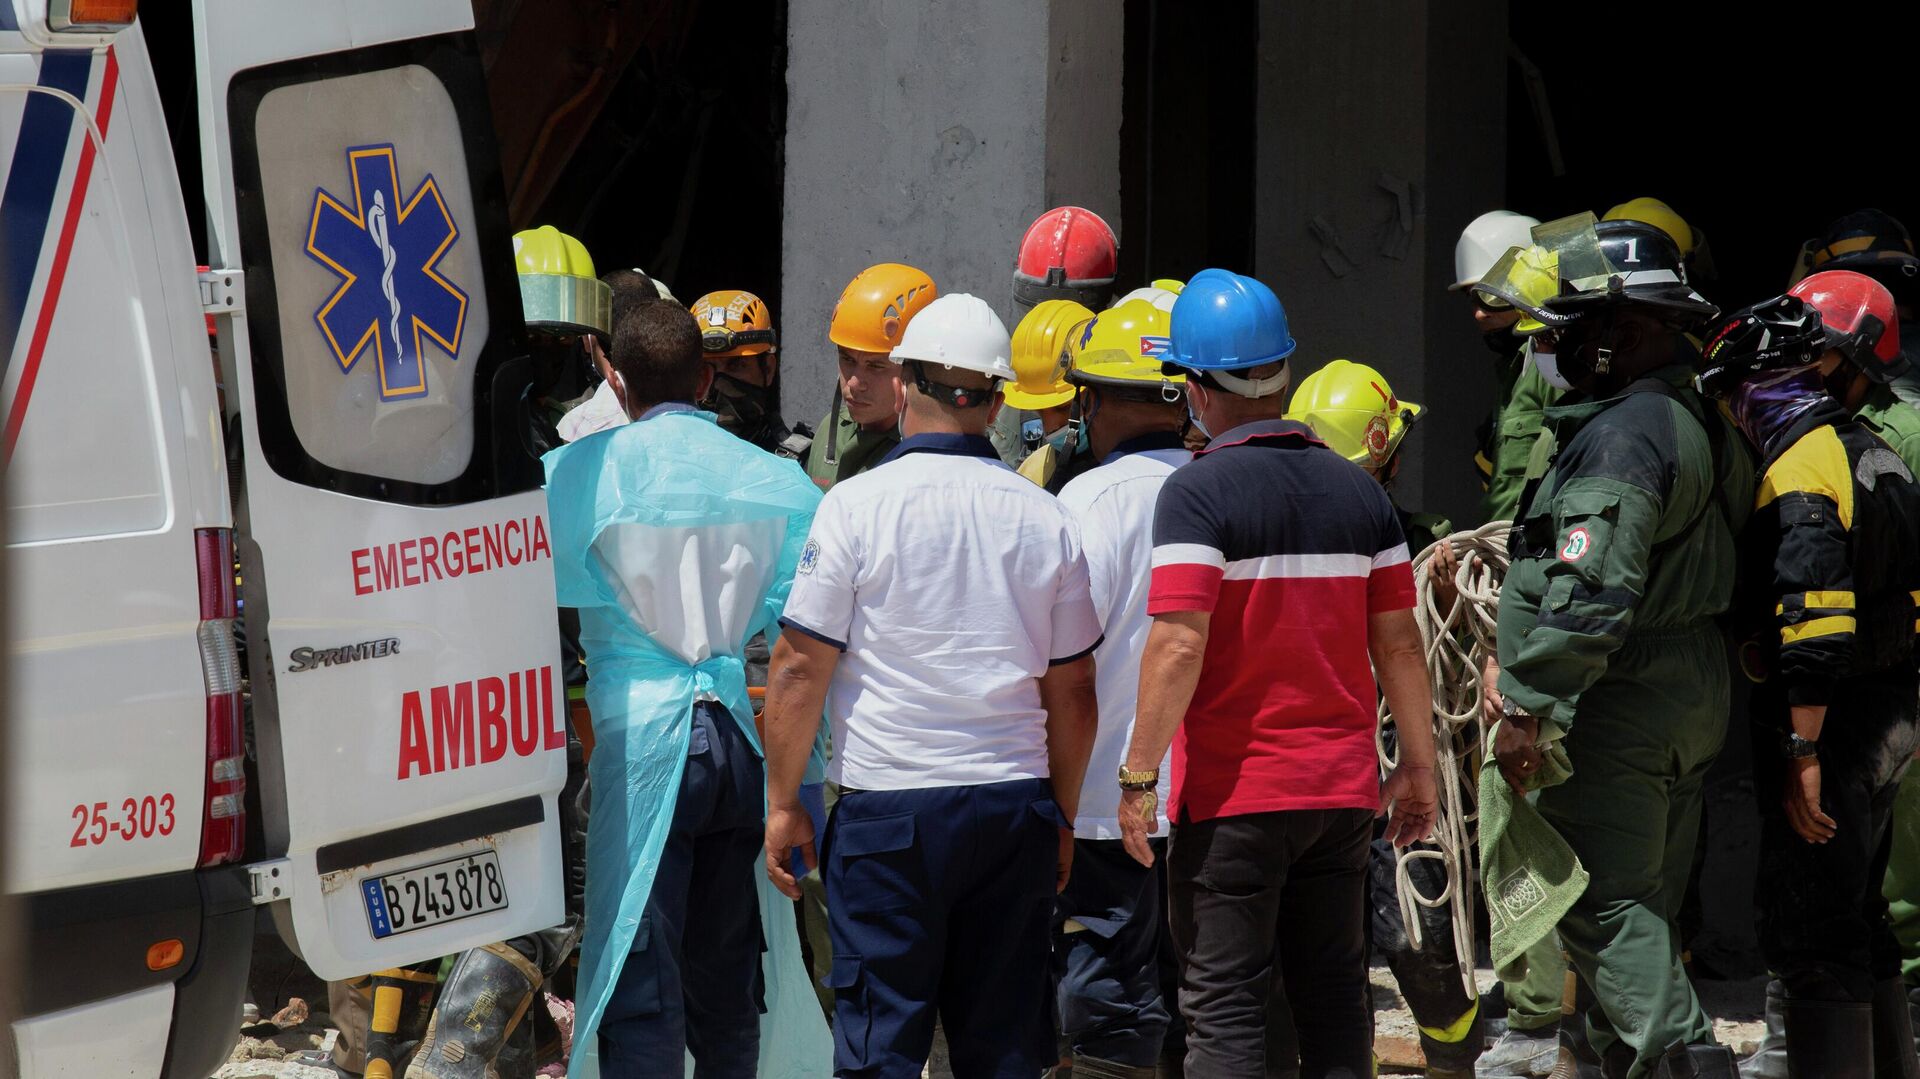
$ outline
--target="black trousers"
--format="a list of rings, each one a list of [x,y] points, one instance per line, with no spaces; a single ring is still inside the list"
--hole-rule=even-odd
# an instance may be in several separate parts
[[[1874,982],[1900,976],[1900,956],[1881,886],[1889,860],[1892,815],[1899,783],[1920,740],[1916,727],[1916,678],[1885,675],[1842,682],[1830,703],[1819,741],[1822,809],[1836,822],[1836,834],[1825,844],[1806,843],[1789,825],[1780,803],[1788,768],[1779,751],[1781,702],[1756,703],[1755,782],[1762,822],[1760,869],[1757,896],[1759,935],[1769,966],[1783,982],[1791,998],[1870,1002]]]
[[[1367,870],[1372,814],[1364,809],[1281,811],[1179,823],[1174,827],[1168,854],[1170,928],[1181,958],[1180,1006],[1188,1025],[1186,1072],[1190,1079],[1242,1079],[1291,1070],[1293,1061],[1269,1060],[1267,1050],[1268,1007],[1278,988],[1284,995],[1298,1040],[1299,1074],[1305,1079],[1363,1079],[1373,1074],[1372,1021],[1367,976]]]

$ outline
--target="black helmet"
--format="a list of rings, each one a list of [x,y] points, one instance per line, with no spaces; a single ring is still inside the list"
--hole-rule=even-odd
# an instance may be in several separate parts
[[[1563,251],[1560,262],[1561,294],[1546,301],[1548,309],[1573,318],[1609,304],[1632,304],[1650,308],[1682,328],[1692,328],[1719,315],[1719,309],[1690,288],[1681,254],[1671,237],[1661,228],[1642,222],[1625,219],[1599,222],[1593,229],[1601,259],[1579,258]]]
[[[1701,351],[1703,368],[1697,379],[1701,392],[1713,397],[1725,396],[1745,380],[1761,372],[1787,370],[1808,366],[1818,361],[1828,344],[1821,312],[1791,293],[1757,304],[1732,314],[1712,331]]]
[[[1830,223],[1822,236],[1809,244],[1806,265],[1809,272],[1828,270],[1851,270],[1872,277],[1893,292],[1899,302],[1912,304],[1920,297],[1920,262],[1907,229],[1900,221],[1878,209],[1863,209],[1843,216]]]

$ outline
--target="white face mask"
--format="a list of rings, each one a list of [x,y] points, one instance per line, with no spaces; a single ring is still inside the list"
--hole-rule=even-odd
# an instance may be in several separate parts
[[[1550,385],[1562,391],[1569,391],[1574,388],[1561,372],[1558,365],[1556,352],[1539,350],[1530,340],[1527,346],[1534,365],[1541,375]]]

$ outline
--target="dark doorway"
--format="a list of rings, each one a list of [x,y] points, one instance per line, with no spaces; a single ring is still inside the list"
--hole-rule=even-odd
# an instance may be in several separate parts
[[[1121,286],[1128,289],[1153,278],[1172,277],[1184,280],[1210,265],[1253,273],[1258,5],[1251,4],[1216,5],[1205,8],[1159,0],[1127,0],[1124,7],[1123,121],[1121,131]]]
[[[1719,7],[1627,0],[1597,13],[1544,5],[1512,5],[1511,40],[1521,62],[1509,70],[1508,206],[1544,220],[1587,209],[1602,215],[1611,207],[1643,194],[1664,200],[1707,237],[1718,278],[1697,282],[1702,292],[1726,309],[1742,306],[1782,292],[1799,247],[1842,213],[1877,206],[1913,227],[1920,224],[1920,193],[1901,161],[1912,119],[1911,77],[1902,46],[1920,30],[1920,8],[1843,6],[1802,31],[1795,20],[1731,17]],[[1551,112],[1551,132],[1540,120],[1542,100]]]

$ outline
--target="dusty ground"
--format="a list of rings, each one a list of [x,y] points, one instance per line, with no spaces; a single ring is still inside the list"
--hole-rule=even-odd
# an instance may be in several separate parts
[[[236,1047],[229,1064],[216,1073],[215,1079],[326,1079],[347,1074],[327,1065],[311,1063],[323,1048],[333,1021],[326,1013],[326,990],[287,955],[280,959],[268,951],[256,964],[252,1002],[263,1017],[270,1018],[299,996],[310,1008],[306,1021],[281,1031],[249,1036],[236,1034]],[[1702,980],[1696,984],[1720,1041],[1744,1055],[1761,1036],[1765,978],[1730,981]],[[1416,1029],[1384,965],[1371,970],[1376,1028],[1376,1052],[1382,1062],[1382,1074],[1419,1074],[1423,1069]],[[951,1079],[944,1040],[937,1039],[926,1075],[929,1079]],[[1494,985],[1491,970],[1482,968],[1477,975],[1483,990]]]

